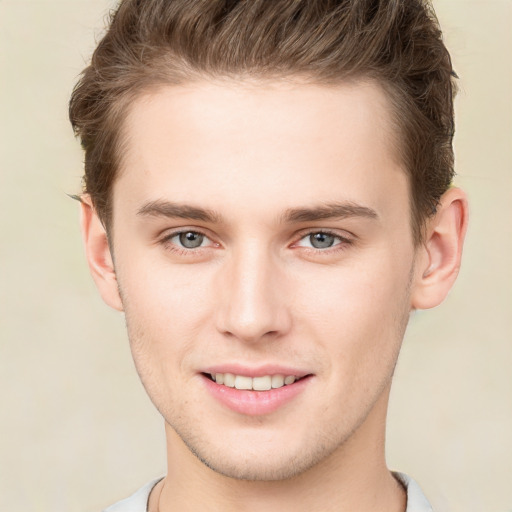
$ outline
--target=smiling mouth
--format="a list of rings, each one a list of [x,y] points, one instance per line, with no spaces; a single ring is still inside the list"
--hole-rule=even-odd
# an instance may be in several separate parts
[[[280,374],[252,377],[241,375],[237,375],[230,373],[204,373],[204,375],[214,382],[220,385],[241,390],[268,391],[268,390],[275,389],[290,385],[306,377],[297,377],[293,375],[284,375]]]

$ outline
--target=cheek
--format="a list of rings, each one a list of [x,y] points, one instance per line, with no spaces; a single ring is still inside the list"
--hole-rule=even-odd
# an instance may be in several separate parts
[[[194,313],[198,314],[204,305],[204,300],[209,288],[206,274],[197,267],[190,265],[173,265],[158,260],[142,259],[138,260],[134,258],[129,264],[121,267],[118,277],[121,292],[127,307],[137,314],[140,321],[157,326],[178,327],[184,319],[194,319]]]
[[[137,259],[132,258],[129,265],[120,265],[118,276],[118,280],[125,311],[129,337],[134,359],[140,373],[139,365],[153,369],[157,368],[162,372],[169,372],[169,362],[174,361],[178,364],[186,359],[206,321],[210,316],[208,297],[210,293],[207,278],[191,266],[172,266],[149,261],[140,260],[140,264],[136,264]]]
[[[186,272],[147,265],[132,265],[119,273],[118,279],[125,311],[127,328],[133,360],[144,388],[157,408],[164,417],[174,417],[181,396],[185,396],[188,379],[193,378],[188,364],[197,349],[197,340],[204,337],[199,334],[203,328],[207,314],[204,296],[205,292],[204,280],[190,278]]]
[[[370,357],[383,352],[396,352],[400,344],[410,310],[410,276],[411,260],[405,257],[401,258],[382,251],[371,259],[343,267],[326,269],[323,276],[309,276],[304,272],[295,292],[296,315],[301,331],[308,330],[339,359]]]

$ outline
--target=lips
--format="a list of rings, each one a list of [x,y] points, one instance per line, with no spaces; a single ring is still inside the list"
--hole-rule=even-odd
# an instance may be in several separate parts
[[[208,368],[201,374],[205,387],[217,402],[240,414],[252,416],[270,414],[296,399],[311,383],[313,375],[297,369],[272,366],[261,367],[257,369],[237,366]]]

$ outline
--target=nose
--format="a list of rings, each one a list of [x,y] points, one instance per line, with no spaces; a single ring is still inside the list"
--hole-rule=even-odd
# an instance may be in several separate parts
[[[219,292],[217,307],[217,328],[223,335],[232,337],[250,343],[277,338],[287,333],[291,326],[291,317],[287,301],[286,290],[283,273],[279,270],[279,265],[271,253],[262,249],[249,246],[232,254],[224,263],[224,267],[218,276],[220,280],[217,284]]]

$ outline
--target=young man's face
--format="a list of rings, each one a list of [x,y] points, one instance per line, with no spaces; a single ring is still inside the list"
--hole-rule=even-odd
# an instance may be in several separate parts
[[[174,444],[183,443],[212,469],[233,477],[249,479],[283,479],[350,452],[351,446],[380,446],[390,382],[411,307],[415,253],[411,230],[407,177],[396,158],[386,97],[375,84],[326,87],[286,83],[203,83],[161,89],[134,102],[125,127],[125,148],[121,170],[113,190],[113,248],[116,272],[136,367],[151,398],[170,426],[167,433]],[[226,386],[233,377],[223,375],[224,384],[212,382],[210,374],[235,374],[236,387],[277,387],[269,390],[240,390]],[[282,385],[287,376],[299,378],[294,384]]]

